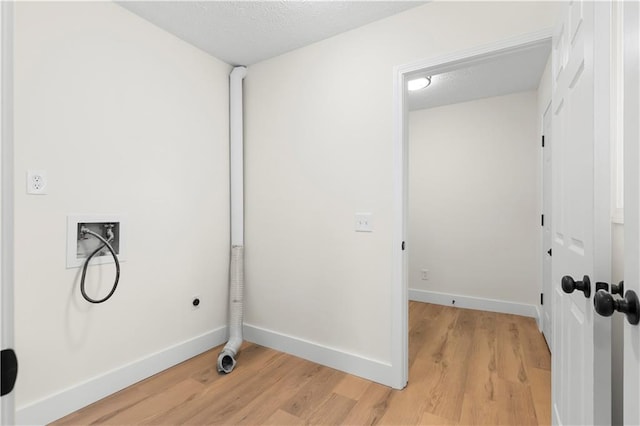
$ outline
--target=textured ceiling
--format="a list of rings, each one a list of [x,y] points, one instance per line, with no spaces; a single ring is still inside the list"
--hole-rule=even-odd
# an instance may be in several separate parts
[[[315,0],[217,1],[125,1],[116,2],[128,10],[231,65],[250,65],[312,43],[426,3],[426,1],[387,1],[367,0],[345,1],[338,0],[320,1]],[[536,89],[544,69],[550,50],[550,42],[526,50],[500,56],[487,61],[453,71],[432,76],[432,85],[423,90],[409,93],[409,110],[416,110]]]
[[[551,47],[551,40],[540,45],[521,51],[509,53],[478,64],[452,71],[432,76],[432,84],[424,90],[409,92],[409,110],[415,110],[429,108],[490,97],[532,90],[536,90],[544,71]]]
[[[119,1],[118,4],[143,18],[231,65],[250,65],[255,63],[386,17],[425,3],[424,1],[306,1],[302,0],[258,1]]]

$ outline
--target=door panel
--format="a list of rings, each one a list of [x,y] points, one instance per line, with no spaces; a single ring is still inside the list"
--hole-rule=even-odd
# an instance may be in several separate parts
[[[594,73],[599,61],[609,61],[595,48],[594,37],[609,37],[606,30],[608,17],[595,12],[596,4],[591,2],[574,1],[564,5],[563,20],[554,35],[553,49],[553,73],[555,77],[552,100],[553,123],[552,166],[552,235],[553,253],[552,280],[554,291],[554,303],[552,375],[552,415],[554,424],[591,424],[610,417],[610,404],[602,404],[601,400],[610,400],[610,370],[608,377],[598,374],[603,383],[594,381],[596,366],[610,364],[610,352],[607,360],[606,351],[595,348],[602,331],[594,317],[592,298],[577,290],[566,294],[560,288],[562,277],[568,275],[579,281],[586,275],[591,278],[593,295],[595,281],[608,279],[607,259],[596,260],[596,236],[607,234],[603,230],[610,225],[610,217],[595,216],[595,200],[607,199],[606,185],[595,184],[594,179],[599,179],[608,168],[608,158],[597,158],[594,154],[604,144],[608,145],[608,138],[595,138],[596,129],[607,125],[608,113],[597,115],[598,108],[594,98],[608,94],[595,91],[605,89],[605,85],[595,85]]]

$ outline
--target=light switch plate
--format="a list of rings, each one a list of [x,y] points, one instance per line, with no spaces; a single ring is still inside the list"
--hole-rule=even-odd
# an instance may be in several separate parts
[[[372,213],[355,213],[355,232],[373,232]]]

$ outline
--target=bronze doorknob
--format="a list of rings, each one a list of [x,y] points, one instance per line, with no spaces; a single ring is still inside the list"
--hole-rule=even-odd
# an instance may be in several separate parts
[[[591,285],[589,277],[586,275],[584,276],[582,281],[575,281],[572,277],[568,275],[563,277],[561,282],[562,288],[565,293],[571,293],[576,290],[582,291],[585,297],[589,299],[591,292]]]

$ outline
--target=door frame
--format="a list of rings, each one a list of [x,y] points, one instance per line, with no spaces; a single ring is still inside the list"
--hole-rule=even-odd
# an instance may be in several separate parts
[[[14,178],[13,153],[14,149],[13,130],[13,41],[14,37],[13,20],[13,1],[3,1],[0,5],[0,90],[1,97],[0,108],[0,133],[1,143],[0,176],[1,198],[0,241],[0,302],[1,330],[0,339],[1,349],[14,348],[14,222]],[[15,390],[1,398],[0,407],[0,425],[10,425],[15,424]]]
[[[633,94],[624,97],[624,128],[623,132],[624,148],[624,232],[625,236],[624,247],[625,262],[624,267],[625,289],[640,292],[640,267],[637,262],[640,257],[640,168],[637,163],[640,158],[640,126],[636,117],[640,110],[640,77],[637,72],[640,62],[640,5],[636,2],[625,2],[623,6],[624,56],[624,94]],[[624,424],[640,424],[640,407],[637,402],[640,391],[640,325],[632,325],[624,318],[624,343],[623,418]]]
[[[551,168],[553,161],[552,152],[549,143],[553,143],[552,122],[552,102],[551,98],[544,109],[541,119],[542,136],[544,143],[542,144],[541,163],[540,169],[541,175],[541,202],[542,214],[544,219],[541,231],[541,278],[541,301],[547,304],[541,303],[540,310],[540,321],[538,325],[545,339],[550,352],[553,353],[552,329],[554,309],[553,304],[552,281],[552,257],[547,250],[551,250],[552,242],[545,246],[545,227],[552,225],[552,196],[545,186],[545,180],[551,180],[552,174]],[[548,257],[549,264],[548,277],[545,271],[545,263]],[[551,158],[548,170],[545,164],[547,154]],[[545,117],[549,122],[549,127],[547,129]],[[549,318],[547,321],[546,314],[547,309],[549,312]]]
[[[399,389],[404,388],[408,381],[408,259],[408,249],[404,251],[404,243],[407,239],[408,207],[408,117],[406,82],[418,73],[426,72],[436,74],[463,68],[501,56],[550,42],[554,28],[546,28],[541,30],[497,41],[484,45],[394,67],[393,94],[393,206],[392,252],[391,333],[392,387]]]

